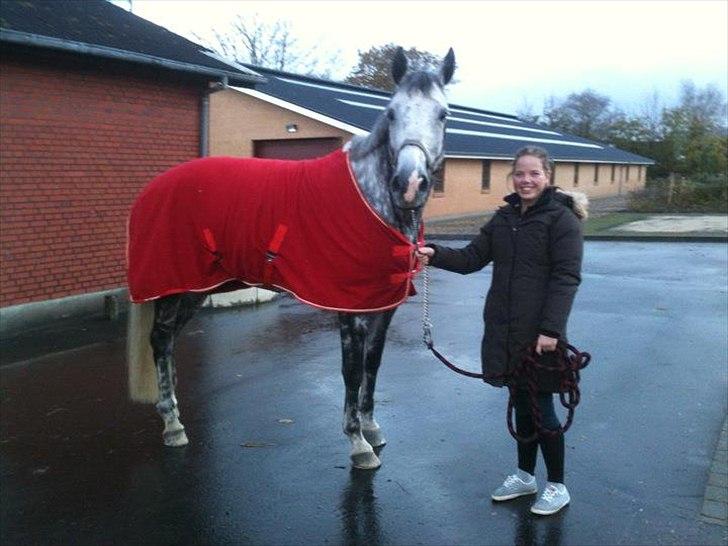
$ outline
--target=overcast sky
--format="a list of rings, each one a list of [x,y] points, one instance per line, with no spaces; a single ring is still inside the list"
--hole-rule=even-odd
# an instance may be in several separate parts
[[[514,114],[527,103],[539,114],[548,96],[561,97],[590,88],[611,98],[617,106],[634,113],[656,91],[665,106],[676,101],[681,80],[691,79],[700,87],[713,83],[728,95],[728,0],[658,0],[482,1],[396,0],[336,1],[131,0],[134,13],[187,37],[209,34],[211,29],[223,30],[237,14],[248,18],[257,13],[264,21],[287,20],[301,45],[317,44],[320,51],[339,52],[337,68],[332,71],[332,79],[343,79],[357,62],[357,51],[391,42],[444,55],[449,47],[455,48],[458,83],[449,89],[450,102]]]

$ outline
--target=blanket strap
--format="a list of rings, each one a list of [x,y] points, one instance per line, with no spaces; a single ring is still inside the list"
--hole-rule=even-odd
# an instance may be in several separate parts
[[[270,285],[273,271],[273,263],[277,256],[288,229],[287,225],[283,224],[279,224],[276,229],[266,251],[263,275],[263,282]]]
[[[206,249],[215,256],[215,263],[219,263],[222,259],[222,256],[218,249],[214,236],[210,228],[205,228],[202,230],[204,238]]]

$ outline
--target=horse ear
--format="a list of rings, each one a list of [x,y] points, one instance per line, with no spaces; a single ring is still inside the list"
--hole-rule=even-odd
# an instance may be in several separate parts
[[[393,59],[392,68],[392,76],[394,81],[397,86],[400,82],[407,70],[408,63],[402,47],[398,47],[396,51]]]
[[[444,59],[440,69],[440,76],[443,86],[448,84],[451,80],[455,69],[455,59],[454,52],[451,47]]]

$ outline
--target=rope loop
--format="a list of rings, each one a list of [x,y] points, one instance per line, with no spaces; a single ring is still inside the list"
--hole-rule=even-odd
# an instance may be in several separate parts
[[[432,334],[432,325],[429,306],[429,266],[424,266],[423,271],[423,342],[436,358],[452,371],[465,376],[480,379],[501,379],[508,385],[509,393],[506,420],[509,432],[518,442],[529,443],[534,441],[540,436],[555,436],[566,433],[573,421],[575,410],[580,401],[580,372],[591,362],[591,354],[580,351],[572,345],[561,342],[558,343],[555,353],[556,366],[548,366],[540,362],[535,343],[526,350],[522,358],[512,371],[501,374],[486,374],[467,371],[457,366],[435,349]],[[561,405],[568,411],[564,424],[555,429],[548,429],[542,426],[542,416],[538,403],[538,370],[559,374],[559,398]],[[518,382],[525,382],[531,405],[531,411],[536,431],[529,437],[518,436],[513,423],[514,403]]]

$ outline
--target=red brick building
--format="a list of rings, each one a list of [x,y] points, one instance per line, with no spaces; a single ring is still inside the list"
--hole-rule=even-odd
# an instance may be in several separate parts
[[[102,0],[4,2],[0,6],[0,212],[0,332],[20,327],[33,317],[49,319],[56,315],[103,310],[104,296],[122,293],[125,282],[125,223],[130,204],[148,179],[175,164],[207,153],[208,94],[222,83],[249,86],[263,79],[244,67],[229,65],[193,43]]]

